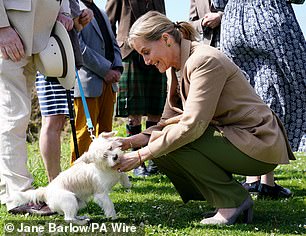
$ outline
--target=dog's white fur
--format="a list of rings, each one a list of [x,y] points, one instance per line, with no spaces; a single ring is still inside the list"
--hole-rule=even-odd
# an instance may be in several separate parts
[[[87,201],[92,197],[94,201],[104,210],[106,217],[116,219],[116,214],[113,203],[109,197],[109,192],[114,185],[119,181],[125,188],[130,188],[131,184],[126,173],[120,173],[112,168],[115,164],[119,162],[122,154],[120,147],[121,143],[116,141],[112,137],[116,132],[101,133],[98,138],[94,139],[89,148],[88,152],[85,153],[78,159],[74,163],[69,169],[60,173],[48,186],[15,194],[13,201],[19,205],[31,202],[45,202],[49,206],[51,210],[64,215],[64,219],[79,224],[84,224],[88,221],[83,220],[79,217],[77,217],[77,213],[80,208],[84,207]]]

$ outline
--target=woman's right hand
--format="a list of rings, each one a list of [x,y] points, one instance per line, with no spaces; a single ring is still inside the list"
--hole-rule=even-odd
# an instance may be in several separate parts
[[[145,146],[148,144],[150,137],[149,135],[145,135],[141,133],[128,137],[114,137],[115,140],[120,142],[122,143],[121,148],[123,151],[134,148],[140,148]]]
[[[115,141],[121,142],[122,145],[120,146],[121,150],[123,150],[124,151],[129,149],[132,148],[131,144],[129,140],[129,137],[126,138],[122,137],[114,137]]]

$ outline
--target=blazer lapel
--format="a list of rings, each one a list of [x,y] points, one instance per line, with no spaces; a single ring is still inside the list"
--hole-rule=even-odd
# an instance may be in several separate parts
[[[97,22],[96,19],[92,19],[92,24],[95,30],[98,34],[101,39],[103,40],[103,37],[101,31]]]
[[[166,72],[169,90],[169,96],[168,94],[169,102],[169,106],[175,111],[179,113],[181,113],[184,111],[180,108],[182,107],[180,95],[179,95],[177,90],[178,88],[178,80],[176,74],[175,69],[171,67]]]
[[[185,66],[185,64],[191,53],[191,41],[184,39],[182,39],[181,42],[181,47],[180,45],[181,51],[181,69],[182,71]]]

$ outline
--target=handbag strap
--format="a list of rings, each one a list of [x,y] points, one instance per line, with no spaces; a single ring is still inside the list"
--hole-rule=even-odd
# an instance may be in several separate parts
[[[93,126],[89,111],[86,100],[82,86],[79,76],[77,68],[76,70],[76,75],[79,89],[83,105],[84,111],[86,118],[86,122],[88,131],[90,134],[91,139],[93,140],[95,139],[95,135],[93,134],[94,128],[94,126]]]

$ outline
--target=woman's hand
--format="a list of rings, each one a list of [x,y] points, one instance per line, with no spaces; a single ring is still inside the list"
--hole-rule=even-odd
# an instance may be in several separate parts
[[[138,151],[132,151],[134,152],[125,153],[120,159],[120,163],[113,167],[114,169],[119,171],[120,172],[126,172],[131,170],[141,165],[141,163],[138,155]]]
[[[150,153],[148,147],[143,147],[145,148],[139,149],[139,150],[123,154],[124,155],[120,158],[120,162],[112,168],[116,170],[117,170],[121,172],[126,172],[136,168],[137,167],[141,165],[144,161],[149,160],[153,158]]]
[[[122,144],[120,147],[122,151],[128,150],[129,149],[133,147],[131,141],[130,143],[130,138],[116,137],[115,136],[115,140],[121,142]]]
[[[114,137],[116,141],[118,141],[122,143],[121,147],[120,147],[123,151],[134,148],[139,148],[147,145],[149,141],[150,136],[149,135],[145,135],[141,133],[129,137],[123,138],[125,137]]]

